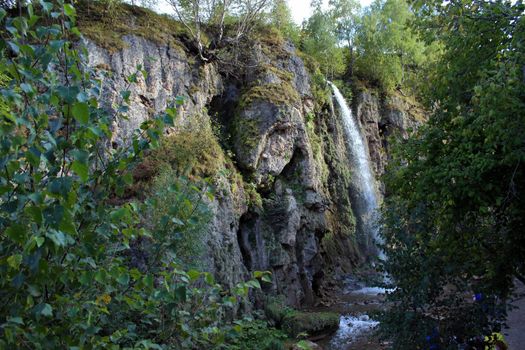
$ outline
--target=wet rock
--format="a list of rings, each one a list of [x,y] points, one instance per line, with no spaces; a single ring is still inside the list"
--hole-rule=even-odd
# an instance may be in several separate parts
[[[304,340],[299,343],[294,345],[292,348],[292,350],[306,350],[304,349],[311,350],[323,350],[323,348],[319,345],[311,341],[307,340]]]
[[[285,316],[282,322],[282,329],[292,337],[294,337],[301,333],[307,333],[309,337],[314,337],[322,335],[328,335],[334,333],[339,328],[339,316],[337,313],[329,312],[307,312],[293,311]]]
[[[215,198],[208,203],[213,216],[204,232],[209,249],[202,259],[205,266],[222,283],[230,287],[247,278],[252,270],[269,270],[273,272],[272,293],[283,295],[287,305],[299,305],[323,295],[325,288],[334,289],[333,279],[350,272],[355,265],[363,260],[348,190],[352,173],[340,118],[331,109],[316,110],[307,69],[291,43],[285,42],[278,48],[255,42],[246,56],[237,78],[220,74],[222,68],[213,63],[205,64],[199,62],[181,46],[157,44],[138,36],[129,35],[123,38],[127,47],[117,53],[111,53],[86,40],[89,64],[106,74],[103,78],[104,105],[110,110],[120,98],[120,92],[128,88],[127,77],[136,72],[136,66],[141,66],[148,75],[137,74],[137,83],[131,85],[131,99],[127,118],[114,119],[112,147],[120,147],[128,142],[131,134],[144,121],[161,112],[178,96],[184,96],[184,103],[180,108],[175,127],[167,132],[175,133],[189,124],[197,116],[203,117],[198,121],[211,126],[215,113],[221,113],[218,126],[227,130],[229,147],[222,150],[232,159],[218,166],[224,170],[213,180],[217,190]],[[363,94],[356,99],[362,123],[366,125],[367,139],[378,173],[382,172],[385,160],[382,147],[382,126],[407,128],[411,125],[403,119],[411,113],[397,113],[393,106],[383,117],[381,101],[375,96]],[[394,101],[391,105],[402,104]]]
[[[357,116],[367,141],[370,156],[374,166],[374,170],[377,176],[383,175],[388,158],[388,145],[387,140],[389,136],[396,134],[404,138],[408,137],[409,133],[416,129],[425,122],[425,112],[416,102],[396,91],[385,97],[381,97],[377,91],[366,89],[358,92],[354,100],[354,108],[357,112]]]

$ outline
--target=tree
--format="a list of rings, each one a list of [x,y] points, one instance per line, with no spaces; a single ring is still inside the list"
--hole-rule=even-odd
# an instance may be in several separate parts
[[[414,16],[405,0],[377,0],[372,3],[363,16],[358,30],[356,44],[358,55],[356,63],[359,73],[366,78],[378,81],[385,89],[390,90],[401,84],[405,79],[409,68],[418,66],[423,60],[424,45],[408,25]]]
[[[385,313],[381,323],[384,334],[394,340],[394,349],[420,348],[428,345],[425,337],[445,348],[454,348],[476,336],[489,335],[504,322],[515,279],[525,281],[524,195],[525,171],[522,164],[525,159],[525,87],[523,43],[525,39],[524,6],[522,2],[495,1],[451,2],[428,2],[417,8],[419,29],[428,41],[439,40],[444,50],[435,71],[428,79],[427,104],[432,113],[430,121],[405,143],[400,144],[386,181],[389,193],[384,212],[385,222],[383,233],[388,259],[384,265],[397,288],[388,298],[391,308]]]
[[[314,11],[312,15],[303,25],[303,36],[301,48],[304,52],[314,58],[320,65],[321,71],[331,78],[341,75],[345,69],[345,64],[342,49],[338,47],[338,40],[336,23],[332,21],[329,14],[322,10],[322,1],[312,1],[312,7]]]
[[[206,38],[205,32],[213,33],[215,46],[219,46],[223,42],[225,30],[225,21],[228,16],[235,16],[235,28],[233,36],[228,38],[229,43],[238,41],[245,35],[250,32],[257,21],[259,15],[266,10],[271,0],[168,0],[175,12],[177,19],[182,22],[187,29],[197,46],[201,59],[206,61],[209,59],[204,55]]]
[[[114,150],[106,145],[112,135],[111,122],[117,118],[125,118],[132,92],[127,88],[120,93],[121,100],[111,113],[102,106],[102,75],[86,63],[86,51],[79,47],[80,32],[76,26],[76,9],[68,3],[42,1],[34,6],[29,4],[18,17],[10,17],[4,9],[0,10],[0,164],[0,348],[27,349],[102,348],[184,348],[213,349],[228,341],[239,327],[226,317],[238,303],[246,298],[250,288],[260,288],[258,279],[240,284],[230,293],[223,291],[211,274],[184,270],[177,262],[174,230],[182,237],[187,234],[205,204],[200,198],[211,195],[204,184],[188,184],[169,177],[172,182],[165,189],[166,197],[175,199],[162,205],[164,215],[157,214],[155,225],[142,219],[141,214],[155,212],[159,201],[154,195],[149,201],[123,201],[123,192],[133,184],[133,171],[148,150],[158,147],[166,125],[172,125],[177,112],[177,103],[159,115],[144,122],[120,149]],[[143,264],[136,264],[139,242],[146,242],[151,249]],[[130,86],[147,75],[141,66],[127,78]],[[257,277],[268,279],[266,274],[258,273]]]
[[[354,57],[354,40],[357,30],[359,19],[360,3],[354,0],[330,0],[329,3],[330,10],[329,11],[330,15],[337,24],[337,31],[338,37],[341,42],[345,42],[349,50],[350,59],[349,66],[349,73],[351,77],[353,75]]]
[[[284,36],[290,38],[294,43],[298,43],[300,34],[297,25],[293,22],[291,12],[286,0],[274,0],[269,14],[270,24],[277,28]]]

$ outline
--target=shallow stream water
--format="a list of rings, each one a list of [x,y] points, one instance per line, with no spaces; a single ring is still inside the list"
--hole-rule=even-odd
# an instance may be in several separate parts
[[[381,310],[383,298],[388,291],[383,288],[375,287],[366,287],[351,281],[344,290],[343,294],[338,302],[331,306],[324,308],[327,311],[337,312],[341,315],[338,330],[335,334],[318,342],[324,350],[375,350],[386,349],[386,345],[381,343],[372,336],[379,323],[370,316],[373,312]]]

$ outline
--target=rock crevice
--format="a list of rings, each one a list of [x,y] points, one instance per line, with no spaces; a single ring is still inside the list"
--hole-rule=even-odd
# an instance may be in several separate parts
[[[90,41],[86,41],[89,64],[108,73],[104,81],[103,97],[109,108],[118,100],[120,91],[128,89],[127,77],[141,67],[147,74],[137,76],[137,83],[130,87],[132,98],[126,120],[114,120],[114,146],[121,146],[142,121],[163,110],[179,95],[185,98],[173,134],[184,128],[198,114],[200,122],[215,126],[225,157],[221,166],[233,175],[216,174],[217,196],[209,203],[212,218],[205,232],[208,249],[204,258],[207,267],[224,284],[230,286],[246,278],[251,271],[268,270],[273,272],[272,292],[284,296],[287,304],[296,306],[314,301],[323,296],[337,278],[351,271],[363,258],[359,244],[349,191],[353,170],[348,157],[341,120],[328,105],[315,111],[308,70],[292,45],[284,41],[276,54],[272,54],[276,49],[260,41],[247,55],[247,64],[239,78],[222,75],[220,67],[213,63],[201,64],[192,54],[177,47],[163,46],[137,36],[130,35],[123,37],[127,47],[113,54]],[[367,91],[356,95],[354,107],[365,131],[376,174],[382,175],[386,161],[385,136],[399,129],[403,134],[411,125],[402,101],[393,100],[388,104]]]

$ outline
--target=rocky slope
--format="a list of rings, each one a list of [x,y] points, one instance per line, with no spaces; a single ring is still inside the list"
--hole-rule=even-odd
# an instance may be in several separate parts
[[[130,86],[132,100],[127,119],[115,120],[112,147],[122,146],[133,130],[156,112],[161,111],[177,96],[185,97],[176,126],[170,133],[175,134],[198,128],[212,128],[218,131],[214,140],[201,140],[221,145],[221,154],[213,159],[213,177],[216,189],[216,198],[208,203],[213,215],[204,233],[208,248],[202,257],[206,268],[214,272],[219,281],[230,286],[246,278],[250,271],[269,270],[273,272],[274,283],[266,288],[284,297],[288,305],[311,304],[334,285],[335,281],[365,259],[356,230],[349,190],[352,172],[340,119],[329,103],[313,93],[311,73],[293,46],[270,35],[258,37],[251,42],[237,75],[225,74],[218,63],[201,63],[181,44],[162,44],[134,35],[123,36],[124,48],[117,50],[110,50],[86,38],[89,65],[110,73],[105,77],[103,91],[108,107],[119,98],[120,91],[128,89],[126,77],[135,72],[137,65],[148,73],[138,76],[136,84]],[[354,109],[365,131],[377,175],[383,173],[386,160],[385,137],[398,129],[403,134],[415,123],[411,106],[399,98],[384,99],[364,89],[356,95]]]

